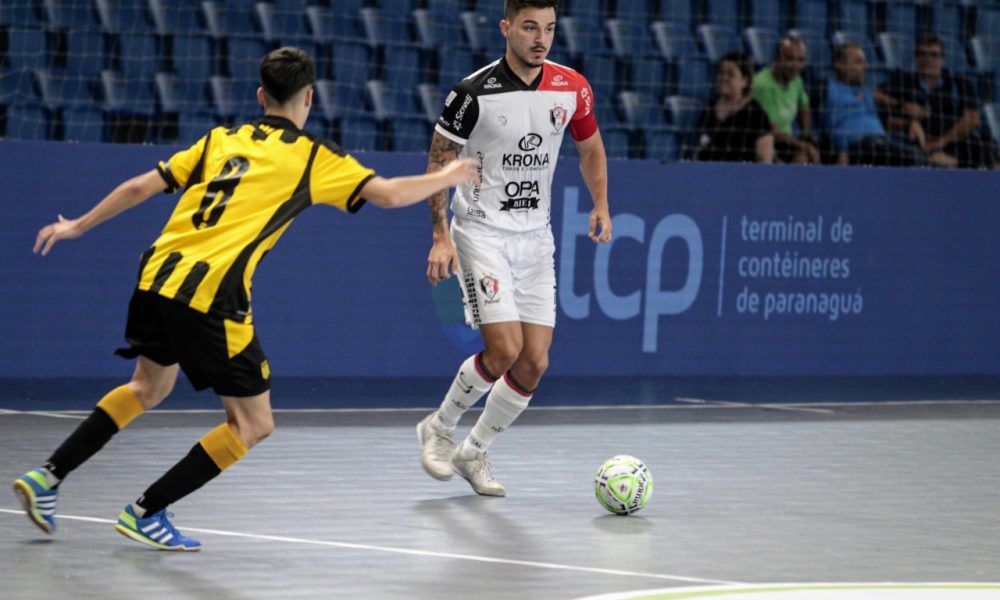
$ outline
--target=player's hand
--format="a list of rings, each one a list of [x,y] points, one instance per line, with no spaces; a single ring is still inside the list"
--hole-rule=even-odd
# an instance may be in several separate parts
[[[440,241],[435,241],[430,251],[428,258],[427,278],[430,283],[435,286],[439,283],[450,278],[452,273],[457,275],[459,271],[457,252],[453,243],[446,238]]]
[[[607,206],[601,206],[599,207],[595,206],[590,213],[589,222],[589,236],[592,241],[599,243],[608,243],[612,238],[612,222]]]
[[[58,221],[44,227],[38,232],[33,250],[34,254],[40,252],[43,256],[47,255],[56,242],[66,239],[73,239],[79,237],[83,232],[79,229],[78,219],[66,219],[62,215],[58,215]]]
[[[477,167],[479,163],[477,159],[470,159],[454,160],[444,166],[441,170],[448,182],[449,187],[453,187],[470,181],[478,177]]]

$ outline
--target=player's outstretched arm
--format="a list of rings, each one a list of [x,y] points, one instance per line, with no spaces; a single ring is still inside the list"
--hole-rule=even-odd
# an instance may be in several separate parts
[[[144,201],[167,188],[166,182],[155,169],[141,175],[131,178],[118,186],[89,211],[82,216],[75,219],[66,219],[60,214],[57,221],[40,229],[37,235],[33,251],[46,256],[56,242],[66,239],[73,239],[79,237],[97,225]]]
[[[595,242],[606,243],[612,239],[612,223],[609,211],[607,196],[607,162],[605,150],[599,129],[587,139],[576,142],[577,147],[580,158],[580,169],[594,203],[594,207],[591,212],[589,222],[589,237]]]
[[[390,178],[375,177],[369,180],[360,191],[360,195],[368,201],[383,208],[400,208],[417,203],[435,193],[471,180],[476,174],[474,160],[468,159],[450,162],[440,170],[422,175]]]

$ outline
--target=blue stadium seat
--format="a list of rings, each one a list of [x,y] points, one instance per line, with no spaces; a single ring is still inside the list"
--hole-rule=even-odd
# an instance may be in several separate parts
[[[653,36],[662,57],[667,60],[677,60],[695,56],[702,56],[692,35],[689,28],[684,23],[668,22],[657,22],[652,24]]]
[[[454,18],[454,14],[437,10],[420,9],[413,11],[417,35],[417,40],[424,49],[437,51],[446,50],[454,50],[460,52],[466,52],[471,49],[464,39],[460,22]]]
[[[439,87],[432,84],[420,84],[417,89],[421,112],[427,122],[432,124],[436,122],[443,109],[445,95]]]
[[[699,118],[704,107],[702,100],[698,98],[675,95],[664,98],[664,109],[668,118],[669,124],[675,131],[685,133],[694,131],[697,127]]]
[[[969,45],[975,69],[980,73],[988,74],[998,70],[997,58],[1000,58],[1000,43],[990,38],[977,36],[970,39]]]
[[[644,158],[654,160],[659,160],[665,162],[676,162],[680,157],[680,147],[678,143],[677,137],[673,132],[667,131],[656,131],[651,133],[645,138]]]
[[[463,0],[427,0],[426,4],[430,10],[448,13],[453,15],[458,14],[467,8],[467,3]],[[420,4],[420,0],[409,0],[415,4]],[[386,0],[380,0],[380,2],[384,2]]]
[[[498,21],[489,17],[482,13],[474,11],[465,11],[460,14],[460,18],[470,45],[474,51],[484,53],[489,56],[499,58],[506,51],[506,41],[502,36],[498,27]]]
[[[333,46],[332,55],[333,53],[332,71],[333,79],[341,83],[355,84],[360,87],[374,75],[372,67],[372,57],[371,52],[367,46],[361,43],[345,42],[336,42]]]
[[[411,22],[411,16],[409,12],[401,14],[395,14],[384,12],[374,8],[362,8],[359,13],[366,40],[369,46],[374,48],[395,45],[415,45],[410,26]]]
[[[259,118],[263,114],[263,110],[257,102],[256,91],[259,85],[255,80],[238,80],[221,76],[212,76],[210,80],[210,89],[214,114],[222,122],[230,125]]]
[[[94,86],[96,79],[80,76],[60,74],[47,69],[38,69],[34,73],[41,96],[42,102],[46,108],[55,110],[61,108],[94,105]]]
[[[35,91],[35,75],[31,71],[23,70],[0,70],[0,105],[8,105],[17,103],[30,105],[37,102],[37,97]]]
[[[152,33],[152,22],[149,16],[146,3],[133,0],[95,0],[102,31],[113,34],[124,33]]]
[[[838,8],[837,30],[850,32],[867,36],[874,34],[873,21],[871,14],[871,7],[866,0],[841,0],[834,5]]]
[[[817,32],[824,40],[832,29],[830,26],[830,9],[826,0],[794,0],[795,29],[802,30],[809,30]]]
[[[878,35],[879,46],[885,66],[889,70],[899,69],[910,70],[914,69],[914,56],[915,42],[912,36],[900,33],[886,31]]]
[[[629,89],[656,97],[661,97],[667,92],[667,73],[666,64],[660,58],[636,58],[629,62]]]
[[[340,124],[340,138],[339,142],[342,148],[348,152],[353,153],[359,151],[375,151],[381,149],[378,123],[371,116],[359,115],[348,119],[342,120]]]
[[[602,139],[604,143],[606,154],[609,158],[616,158],[620,159],[629,158],[630,155],[631,145],[628,133],[623,130],[612,130],[606,132],[602,131]]]
[[[571,16],[560,18],[557,30],[557,34],[561,33],[565,48],[569,55],[575,58],[579,58],[585,54],[609,54],[610,52],[605,41],[601,26],[590,21]]]
[[[699,57],[693,57],[671,63],[669,70],[670,89],[676,94],[699,97],[707,96],[712,88],[713,70],[706,59]]]
[[[258,29],[259,25],[255,20],[255,11],[253,2],[249,0],[243,3],[221,0],[205,0],[201,4],[204,17],[206,30],[209,36],[216,40],[251,37],[255,37],[259,35]]]
[[[985,103],[982,108],[983,119],[994,141],[1000,144],[1000,104],[994,103]]]
[[[913,38],[918,30],[918,8],[915,0],[895,0],[885,3],[885,31],[890,32],[903,34]]]
[[[200,18],[204,13],[199,10],[192,10],[190,3],[182,0],[148,0],[150,16],[156,33],[161,36],[202,33],[206,31],[205,23]]]
[[[207,79],[187,79],[171,73],[162,72],[156,74],[154,82],[157,100],[161,111],[169,114],[186,112],[204,109],[209,105],[206,87]]]
[[[698,33],[705,51],[706,56],[711,63],[717,63],[726,53],[733,52],[742,52],[742,46],[739,35],[733,30],[712,24],[705,24],[698,27]]]
[[[390,87],[397,89],[401,88],[414,89],[418,84],[430,79],[425,70],[425,61],[421,59],[421,55],[417,48],[406,46],[388,46],[385,51],[385,65],[383,78]]]
[[[210,76],[218,74],[218,61],[214,52],[214,46],[212,40],[204,35],[178,35],[173,38],[173,66],[176,73],[185,79],[207,80]]]
[[[318,79],[314,85],[314,108],[311,114],[316,118],[329,124],[341,117],[336,100],[336,83],[328,79]]]
[[[598,99],[613,97],[615,92],[622,83],[619,79],[620,70],[618,69],[614,58],[598,54],[587,54],[582,57],[582,63],[579,71],[586,77]]]
[[[438,76],[439,88],[449,92],[454,85],[474,72],[478,66],[474,60],[473,56],[468,53],[462,52],[450,52],[440,55],[439,59]]]
[[[126,76],[122,73],[110,70],[106,70],[101,73],[100,79],[103,96],[102,106],[107,113],[131,115],[150,117],[154,114],[155,104],[151,88],[151,80],[137,79]]]
[[[314,39],[321,44],[330,44],[336,41],[345,42],[358,42],[365,41],[358,16],[359,9],[350,8],[355,4],[360,5],[360,0],[354,0],[346,3],[338,1],[336,12],[331,7],[315,6],[309,6],[306,10],[306,17],[309,30]],[[341,8],[342,4],[347,4],[347,8]]]
[[[42,6],[48,28],[61,31],[69,30],[80,32],[85,31],[89,32],[100,31],[100,26],[97,15],[96,6],[93,2],[77,0],[44,0]]]
[[[63,130],[63,139],[67,141],[99,143],[108,141],[105,129],[103,113],[98,107],[92,105],[88,106],[80,106],[64,109],[62,113]]]
[[[299,8],[285,2],[273,4],[269,2],[258,2],[255,6],[255,16],[258,22],[263,39],[271,45],[295,45],[298,40],[309,37],[306,26],[304,6]]]
[[[411,152],[426,153],[430,145],[431,135],[431,127],[423,119],[415,118],[405,118],[394,120],[391,124],[391,130],[389,150],[396,152]]]
[[[964,46],[954,37],[946,35],[938,35],[944,47],[945,57],[944,56],[945,67],[960,74],[967,74],[971,69]]]
[[[669,129],[662,110],[659,105],[651,96],[631,91],[620,91],[618,97],[624,119],[624,123],[627,128],[634,131],[664,130]]]
[[[938,35],[947,36],[954,39],[965,39],[965,21],[964,14],[961,7],[956,3],[937,0],[929,4],[930,16],[930,23],[931,27]]]
[[[151,80],[156,73],[164,68],[161,64],[157,39],[147,34],[125,33],[120,36],[118,50],[118,61],[121,66],[121,72],[128,78],[140,78]]]
[[[614,55],[622,59],[626,59],[658,56],[659,52],[653,40],[648,24],[631,21],[627,21],[616,19],[608,19],[605,25]]]
[[[743,33],[746,46],[753,61],[757,67],[765,66],[770,63],[774,54],[774,49],[779,36],[776,30],[763,27],[747,27]]]
[[[104,38],[101,33],[86,31],[73,30],[68,31],[66,38],[66,68],[69,73],[87,77],[95,77],[108,66],[107,59],[107,54],[104,44]]]
[[[15,105],[7,107],[5,136],[10,139],[33,140],[43,140],[50,139],[52,130],[47,111],[35,106]]]
[[[41,29],[43,26],[43,15],[37,3],[21,2],[7,2],[0,12],[0,28],[8,27],[14,29]]]
[[[564,135],[560,148],[559,154],[560,158],[578,158],[579,156],[575,142],[571,135]],[[603,138],[603,131],[602,136]]]
[[[229,76],[237,80],[250,79],[259,81],[259,67],[261,59],[270,49],[269,45],[259,38],[234,38],[228,40],[226,45],[227,51],[225,55],[225,69]]]
[[[572,0],[569,4],[567,15],[577,19],[587,21],[599,28],[607,16],[604,0]],[[629,0],[629,5],[634,0]]]
[[[766,28],[776,31],[784,31],[789,20],[787,9],[788,4],[782,0],[747,0],[748,4],[747,9],[748,25],[752,27]]]
[[[694,23],[692,8],[692,0],[660,0],[660,8],[659,19],[663,21],[679,23],[690,29]]]
[[[742,25],[741,20],[740,0],[702,0],[705,6],[704,22],[716,26],[736,31],[740,29]]]
[[[389,87],[383,80],[371,80],[366,83],[366,90],[370,103],[373,108],[373,116],[379,121],[388,121],[401,118],[413,118],[423,120],[423,115],[418,107],[414,89],[396,89]]]
[[[14,69],[23,68],[31,69],[48,67],[51,59],[45,32],[40,30],[24,29],[12,29],[7,32],[8,40],[7,54],[6,58],[9,66]]]
[[[178,115],[178,135],[176,140],[178,144],[189,145],[193,144],[203,137],[210,131],[221,123],[210,111],[204,110],[184,112]]]
[[[647,0],[629,0],[616,2],[611,17],[615,19],[639,24],[645,27],[654,20],[654,15],[655,11],[651,10],[650,2]]]

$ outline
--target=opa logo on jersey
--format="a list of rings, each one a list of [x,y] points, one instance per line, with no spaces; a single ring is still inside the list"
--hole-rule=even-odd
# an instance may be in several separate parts
[[[540,134],[530,133],[520,139],[518,143],[519,149],[525,152],[530,152],[538,149],[541,145],[543,140]]]
[[[538,181],[514,181],[508,182],[505,186],[505,193],[509,200],[502,201],[500,211],[523,210],[533,210],[539,208],[540,196],[540,187]]]

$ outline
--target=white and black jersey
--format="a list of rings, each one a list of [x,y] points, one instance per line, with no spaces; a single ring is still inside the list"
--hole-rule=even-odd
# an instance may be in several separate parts
[[[568,129],[576,141],[587,139],[598,130],[593,113],[593,93],[586,79],[573,69],[547,61],[536,79],[527,85],[512,72],[503,58],[475,72],[457,84],[446,98],[444,109],[435,128],[438,133],[464,146],[460,157],[479,159],[480,179],[457,187],[450,206],[459,223],[479,223],[507,231],[529,231],[549,224],[551,211],[551,183],[564,133]]]

